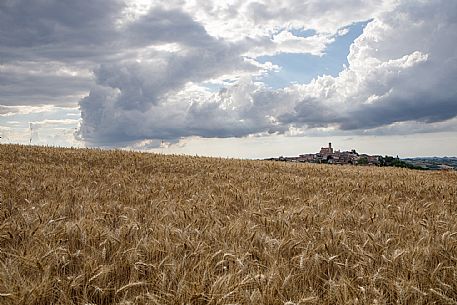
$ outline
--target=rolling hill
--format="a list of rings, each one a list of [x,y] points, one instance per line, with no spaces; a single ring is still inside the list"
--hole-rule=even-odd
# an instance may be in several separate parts
[[[163,155],[112,150],[107,151],[10,145],[0,145],[0,304],[361,304],[453,304],[457,302],[457,173],[420,171],[406,169],[320,165]]]

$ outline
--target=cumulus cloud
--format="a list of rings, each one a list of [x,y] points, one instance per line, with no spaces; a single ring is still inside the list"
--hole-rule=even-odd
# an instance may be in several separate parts
[[[349,66],[336,77],[323,76],[316,79],[300,88],[303,93],[303,99],[296,104],[293,112],[282,115],[281,121],[297,126],[325,126],[333,124],[342,129],[368,129],[403,121],[438,122],[453,118],[457,115],[457,90],[450,84],[457,76],[457,50],[450,45],[449,41],[457,41],[457,27],[453,17],[457,8],[455,3],[443,1],[439,4],[429,2],[413,5],[409,2],[400,6],[393,12],[387,13],[368,24],[363,33],[352,45],[348,58]]]
[[[260,67],[240,56],[244,46],[219,40],[207,34],[204,28],[180,11],[163,11],[155,8],[146,15],[126,26],[137,37],[148,36],[149,43],[172,43],[181,47],[171,53],[155,48],[138,51],[141,58],[123,60],[117,63],[102,64],[95,72],[97,85],[91,91],[89,95],[80,102],[81,111],[83,122],[80,132],[81,137],[90,142],[103,142],[112,143],[116,141],[134,140],[151,136],[169,139],[178,136],[181,131],[182,136],[191,135],[192,126],[184,126],[185,122],[191,124],[184,114],[188,111],[192,114],[193,97],[189,96],[179,102],[170,102],[168,99],[190,82],[196,83],[215,78],[225,74],[247,72],[255,73]],[[193,114],[205,112],[203,108]],[[163,126],[159,124],[176,125],[180,126]],[[162,26],[167,31],[160,31]]]
[[[275,111],[288,106],[281,98],[287,95],[277,92],[273,92],[261,84],[255,83],[248,79],[243,79],[233,86],[215,93],[210,92],[202,88],[185,88],[173,94],[169,94],[158,101],[147,103],[148,108],[142,109],[122,109],[123,98],[120,90],[104,87],[94,88],[89,96],[81,102],[82,117],[81,136],[90,143],[111,145],[144,139],[160,139],[175,142],[184,137],[190,136],[213,137],[240,137],[252,134],[266,132],[272,133],[285,131],[284,127],[279,125],[274,119]]]
[[[322,130],[326,132],[387,133],[417,129],[421,132],[443,128],[457,116],[455,80],[457,76],[456,32],[457,4],[450,1],[329,1],[270,0],[242,1],[136,1],[44,1],[11,0],[0,3],[0,108],[0,115],[7,115],[17,105],[74,105],[79,100],[82,122],[77,135],[91,145],[129,145],[135,141],[155,146],[163,140],[173,143],[184,137],[240,137],[256,134],[283,133],[311,133]],[[259,56],[283,53],[299,53],[322,56],[337,37],[348,33],[347,27],[355,22],[371,20],[351,46],[347,66],[336,76],[322,75],[306,84],[298,84],[275,90],[260,82],[259,76],[279,68],[271,64],[259,64],[256,60]],[[216,92],[201,85],[220,82],[226,85]],[[303,37],[296,33],[307,30],[310,35]]]

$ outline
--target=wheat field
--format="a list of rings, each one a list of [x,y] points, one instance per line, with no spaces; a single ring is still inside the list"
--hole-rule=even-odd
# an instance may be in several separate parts
[[[404,169],[300,164],[164,155],[130,152],[6,145],[0,145],[0,304],[367,304],[457,304],[457,172],[424,172]]]

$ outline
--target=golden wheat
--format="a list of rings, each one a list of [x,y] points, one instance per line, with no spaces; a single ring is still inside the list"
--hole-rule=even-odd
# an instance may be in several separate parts
[[[457,172],[424,172],[401,169],[280,163],[162,155],[115,151],[67,149],[9,145],[0,145],[0,304],[366,304],[457,304]]]

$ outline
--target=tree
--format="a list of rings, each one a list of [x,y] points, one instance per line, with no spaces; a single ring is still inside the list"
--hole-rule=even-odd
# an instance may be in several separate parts
[[[368,163],[368,158],[366,157],[361,157],[360,159],[359,157],[358,164],[363,165],[367,165]]]

